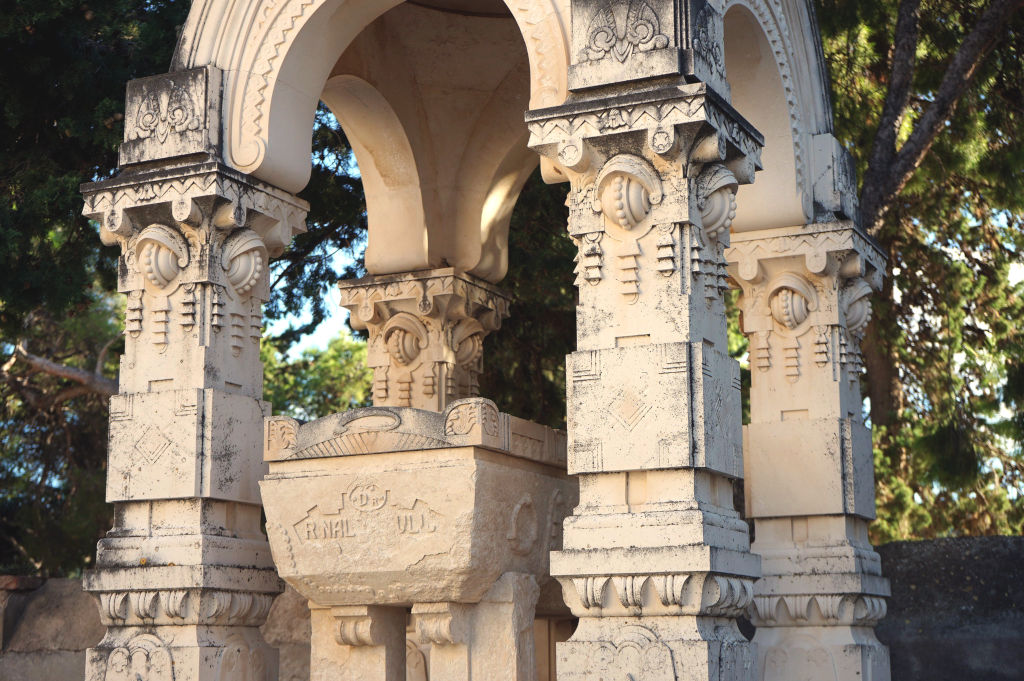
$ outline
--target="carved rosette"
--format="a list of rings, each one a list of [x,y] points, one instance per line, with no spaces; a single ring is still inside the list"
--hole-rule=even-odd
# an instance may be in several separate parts
[[[351,310],[354,327],[369,330],[368,361],[374,372],[374,404],[380,406],[402,406],[441,411],[454,400],[476,396],[483,358],[483,339],[507,317],[509,301],[498,289],[470,275],[449,268],[420,273],[371,277],[340,283],[341,305]]]

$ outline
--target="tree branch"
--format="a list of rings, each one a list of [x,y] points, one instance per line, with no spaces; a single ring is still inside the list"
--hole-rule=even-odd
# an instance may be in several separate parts
[[[905,143],[888,162],[875,167],[876,159],[872,156],[862,191],[862,201],[864,226],[873,233],[878,230],[891,202],[903,189],[930,150],[946,122],[953,114],[960,99],[973,80],[981,63],[994,47],[1012,16],[1024,6],[1024,0],[993,0],[964,40],[949,65],[930,105],[919,120]],[[879,137],[885,131],[880,126]]]
[[[867,227],[873,226],[884,209],[882,189],[889,179],[889,170],[896,154],[896,145],[899,129],[908,103],[915,69],[916,53],[919,37],[920,0],[903,0],[899,6],[893,42],[890,82],[878,128],[872,147],[862,189],[861,204],[862,216]]]
[[[110,349],[121,337],[120,335],[115,336],[105,343],[98,354],[94,372],[97,375],[102,375],[103,367]]]
[[[90,391],[105,395],[112,395],[117,393],[117,382],[98,373],[90,372],[86,370],[57,363],[42,357],[29,353],[23,343],[19,343],[16,347],[14,356],[23,361],[30,366],[39,371],[75,382],[89,389]]]

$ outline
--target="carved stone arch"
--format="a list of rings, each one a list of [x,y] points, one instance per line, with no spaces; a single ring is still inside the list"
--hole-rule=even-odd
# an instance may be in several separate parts
[[[745,186],[739,192],[737,216],[732,229],[738,232],[793,226],[854,216],[856,202],[848,155],[832,137],[833,123],[828,81],[817,24],[812,10],[804,0],[724,0],[726,66],[734,106],[767,138],[762,155],[764,167],[754,184]]]
[[[252,2],[225,2],[221,0],[194,0],[172,63],[172,71],[213,64],[224,72],[222,141],[224,160],[233,167],[288,191],[297,192],[308,183],[310,138],[315,107],[335,62],[354,38],[373,21],[400,3],[396,0],[256,0]],[[520,28],[529,58],[531,77],[531,106],[553,106],[563,101],[566,95],[568,3],[564,0],[504,0]]]
[[[523,186],[538,163],[538,155],[527,147],[528,133],[526,128],[506,127],[496,133],[491,122],[519,115],[521,108],[510,105],[524,84],[519,81],[518,73],[512,72],[492,94],[469,138],[467,149],[473,151],[464,155],[459,168],[459,185],[474,188],[472,193],[460,192],[456,213],[453,249],[455,256],[453,264],[486,280],[496,282],[504,278],[508,267],[508,230],[513,209]],[[487,178],[483,183],[478,178]]]
[[[367,269],[376,272],[397,272],[417,270],[429,266],[429,242],[419,168],[404,125],[388,102],[373,85],[351,74],[330,77],[320,97],[339,120],[353,149],[360,171],[366,200],[369,231],[375,236],[368,244],[365,257]],[[380,249],[396,243],[404,244],[401,257],[389,254],[387,267],[382,267]]]

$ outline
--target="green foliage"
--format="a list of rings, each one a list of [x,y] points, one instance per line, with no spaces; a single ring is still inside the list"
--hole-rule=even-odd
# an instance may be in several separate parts
[[[285,414],[307,421],[361,406],[368,406],[371,402],[372,372],[367,365],[367,352],[365,342],[353,339],[345,333],[331,340],[326,349],[310,348],[303,350],[297,359],[291,359],[269,340],[264,339],[261,345],[261,357],[264,363],[264,399],[273,405],[274,413]]]
[[[112,509],[104,503],[107,421],[107,397],[19,363],[5,368],[5,379],[0,386],[0,573],[69,574],[90,563],[97,541],[109,527]],[[116,355],[123,315],[110,295],[93,295],[59,320],[37,312],[28,321],[29,332],[21,337],[28,351],[69,366],[111,377],[116,373]],[[0,341],[0,351],[6,357],[14,350],[10,345]]]
[[[87,301],[93,284],[112,290],[116,252],[102,248],[95,230],[81,215],[80,183],[109,174],[116,165],[116,148],[122,137],[125,82],[132,78],[165,71],[174,47],[176,29],[184,20],[189,3],[164,0],[97,0],[86,5],[78,1],[54,0],[46,2],[5,2],[0,13],[0,41],[4,53],[0,63],[0,210],[0,267],[6,275],[0,279],[0,333],[18,334],[28,315],[41,308],[56,317]]]
[[[874,235],[890,258],[891,276],[882,295],[874,300],[874,319],[865,342],[878,483],[879,519],[874,528],[876,539],[1019,532],[1024,530],[1021,442],[1024,431],[1019,414],[1023,406],[1019,369],[1024,341],[1024,289],[1010,280],[1010,264],[1022,262],[1024,215],[1024,69],[1024,14],[1018,12],[962,97],[951,119]],[[819,15],[834,91],[837,134],[854,154],[862,179],[865,174],[886,91],[898,1],[862,3],[854,0],[819,0]],[[910,98],[899,127],[901,143],[929,105],[950,60],[988,2],[976,0],[931,0],[922,3],[920,41]]]
[[[484,372],[480,380],[481,394],[493,399],[503,411],[557,428],[565,428],[565,356],[575,349],[575,290],[572,264],[576,249],[566,231],[568,212],[565,206],[566,185],[544,185],[538,171],[531,176],[513,212],[509,237],[509,272],[500,286],[512,295],[511,315],[500,330],[485,339]]]

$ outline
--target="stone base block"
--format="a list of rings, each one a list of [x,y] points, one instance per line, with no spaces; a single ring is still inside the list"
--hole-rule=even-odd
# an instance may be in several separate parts
[[[757,650],[758,678],[762,681],[792,681],[798,679],[818,681],[890,681],[890,664],[888,650],[876,638],[873,629],[866,627],[828,626],[813,627],[759,627],[753,640]]]
[[[111,628],[99,645],[86,651],[85,681],[194,681],[260,681],[277,678],[278,662],[277,651],[266,644],[257,627],[221,627],[170,626],[166,627],[133,627]]]
[[[725,619],[682,617],[627,618],[584,618],[570,640],[557,646],[558,681],[601,681],[627,679],[642,681],[754,681],[755,649],[739,632],[734,621]]]
[[[533,574],[542,582],[548,573],[548,551],[560,547],[561,522],[577,500],[571,481],[560,470],[479,447],[456,447],[372,455],[274,461],[270,475],[261,483],[268,520],[267,529],[279,573],[308,599],[323,606],[359,605],[369,603],[406,606],[430,602],[476,603],[503,573],[509,571]]]

